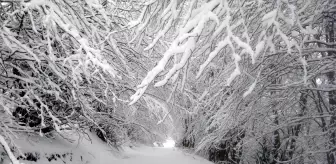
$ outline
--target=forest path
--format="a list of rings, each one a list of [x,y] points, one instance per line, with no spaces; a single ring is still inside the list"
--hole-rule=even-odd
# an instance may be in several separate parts
[[[118,164],[214,164],[202,158],[191,154],[185,153],[182,151],[175,148],[169,148],[149,147],[138,147],[126,150],[123,158],[118,160]]]
[[[93,133],[87,132],[87,136],[78,137],[78,133],[71,131],[64,133],[62,133],[63,137],[70,139],[66,140],[57,133],[53,134],[53,138],[51,139],[37,135],[29,136],[23,134],[17,139],[15,141],[23,153],[30,153],[32,157],[36,157],[36,160],[20,159],[20,162],[27,164],[213,164],[205,159],[195,155],[190,154],[176,148],[153,147],[141,145],[130,148],[129,146],[125,146],[118,150],[117,149],[113,149],[104,142]],[[5,158],[0,164],[10,164],[9,158]],[[72,143],[68,141],[72,139]]]

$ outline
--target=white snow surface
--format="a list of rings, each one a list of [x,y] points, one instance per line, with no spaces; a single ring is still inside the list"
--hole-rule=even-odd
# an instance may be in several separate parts
[[[143,146],[124,147],[119,151],[106,145],[106,143],[102,141],[94,134],[88,132],[91,141],[88,140],[88,137],[78,137],[79,135],[74,132],[69,132],[66,134],[62,134],[64,137],[72,139],[74,142],[69,142],[58,135],[54,135],[54,139],[48,139],[44,137],[36,136],[20,136],[20,139],[16,139],[16,143],[20,148],[23,153],[30,152],[39,154],[39,160],[35,161],[30,161],[19,159],[20,163],[29,164],[109,164],[113,163],[122,164],[158,164],[156,163],[165,164],[212,164],[212,163],[200,157],[190,154],[184,152],[175,148],[167,148]],[[61,156],[56,160],[47,160],[54,154],[58,154]],[[9,158],[5,158],[2,162],[2,164],[10,164]],[[1,147],[0,151],[3,151]]]
[[[20,158],[20,162],[26,164],[105,164],[109,163],[113,160],[117,160],[117,150],[113,149],[108,146],[95,135],[88,132],[89,137],[81,135],[75,132],[67,132],[62,134],[62,138],[59,134],[54,134],[54,139],[49,139],[38,135],[30,136],[23,135],[18,138],[20,139],[15,139],[15,142],[22,152],[23,153],[29,152],[34,154],[38,152],[40,160],[35,161],[29,161],[21,159]],[[61,156],[60,158],[53,159],[49,162],[48,158],[51,159],[52,155],[57,156],[57,154]],[[63,137],[67,138],[72,140],[71,142],[67,141]],[[9,162],[6,163],[7,158],[3,164],[9,164]],[[89,136],[92,140],[90,142]],[[18,154],[15,155],[18,156]]]
[[[207,160],[197,156],[189,154],[177,149],[173,148],[150,147],[141,146],[143,147],[130,148],[126,149],[125,152],[125,156],[123,160],[118,160],[118,164],[214,164],[211,162],[207,161]]]

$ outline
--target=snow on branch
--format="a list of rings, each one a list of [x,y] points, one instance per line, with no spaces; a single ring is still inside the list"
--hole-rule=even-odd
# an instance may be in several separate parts
[[[128,24],[129,28],[132,28],[140,24],[144,18],[145,16],[145,12],[146,14],[147,8],[149,6],[145,6],[142,10],[141,13],[137,19],[133,21],[130,21]]]
[[[7,154],[12,162],[12,164],[20,164],[20,163],[14,155],[11,150],[8,144],[5,139],[1,134],[0,137],[0,143],[4,148]]]
[[[196,78],[199,78],[206,67],[217,55],[228,43],[228,38],[224,39],[226,40],[220,41],[217,45],[217,46],[214,51],[212,51],[209,55],[209,56],[205,62],[201,65],[199,70],[196,76]]]
[[[166,75],[164,79],[156,83],[154,86],[157,87],[165,85],[172,76],[179,70],[184,67],[190,57],[192,53],[195,48],[196,43],[195,38],[189,38],[187,42],[185,43],[187,48],[186,49],[183,54],[182,59],[181,57],[180,63],[174,65],[169,71]]]
[[[200,8],[193,10],[192,11],[190,18],[187,22],[184,27],[179,30],[178,35],[174,40],[169,48],[163,55],[163,57],[153,69],[149,71],[147,75],[143,80],[139,86],[138,84],[138,89],[135,94],[131,96],[131,100],[132,100],[130,104],[134,104],[142,95],[145,91],[147,87],[154,79],[159,73],[163,71],[167,63],[172,56],[179,53],[184,53],[179,64],[175,64],[170,70],[162,81],[158,82],[155,86],[161,86],[167,83],[170,78],[179,70],[184,66],[192,54],[193,50],[195,47],[196,43],[195,39],[190,39],[193,37],[198,37],[202,32],[204,28],[206,23],[210,20],[214,21],[219,26],[219,20],[216,14],[211,11],[221,3],[217,0],[216,1],[212,1],[206,4]],[[164,11],[164,15],[171,10],[175,10],[176,5],[172,1]],[[159,38],[158,36],[145,50],[152,48]],[[163,35],[165,32],[160,31],[157,36]]]
[[[154,39],[144,50],[146,51],[154,47],[154,46],[158,41],[158,40],[166,34],[171,27],[175,19],[176,21],[178,14],[178,13],[176,9],[177,5],[177,0],[172,0],[168,6],[165,10],[161,15],[164,16],[167,14],[170,15],[168,22],[165,25],[164,29],[157,33],[156,37]],[[166,20],[165,18],[164,20]]]

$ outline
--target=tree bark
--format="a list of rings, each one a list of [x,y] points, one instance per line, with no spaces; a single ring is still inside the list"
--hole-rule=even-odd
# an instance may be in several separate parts
[[[330,129],[334,129],[335,128],[336,118],[336,91],[330,91],[328,92],[329,106],[329,111],[331,115],[329,127]],[[327,158],[329,163],[334,163],[336,162],[334,153],[336,150],[335,151],[336,141],[336,133],[334,130],[330,135],[329,142],[330,142],[329,146],[332,150],[327,154]],[[335,28],[333,20],[328,20],[326,27],[326,41],[330,43],[334,43],[335,41],[334,28]],[[333,86],[336,84],[335,81],[335,71],[331,71],[326,74],[328,81],[331,86]],[[334,52],[328,52],[328,56],[334,58],[336,58],[336,56]],[[333,46],[328,46],[328,48],[333,48]]]

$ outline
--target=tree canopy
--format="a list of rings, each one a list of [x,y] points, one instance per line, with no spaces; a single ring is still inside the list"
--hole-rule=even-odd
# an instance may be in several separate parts
[[[335,38],[336,2],[332,0],[205,0],[141,0],[135,1],[113,0],[0,0],[0,109],[1,113],[0,142],[10,156],[15,156],[5,146],[16,145],[13,138],[19,133],[34,133],[47,136],[50,131],[61,132],[66,129],[77,130],[85,134],[89,128],[96,131],[112,146],[119,146],[127,142],[140,142],[144,143],[162,139],[169,135],[180,141],[181,146],[190,148],[216,162],[241,163],[299,163],[336,162],[336,47]]]

